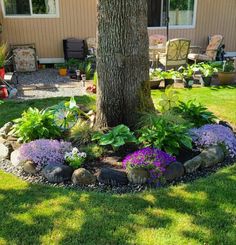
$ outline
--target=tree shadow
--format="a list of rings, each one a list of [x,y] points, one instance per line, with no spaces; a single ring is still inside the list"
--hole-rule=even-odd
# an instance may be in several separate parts
[[[158,236],[161,231],[167,237],[170,232],[184,241],[193,241],[198,244],[233,244],[235,239],[234,230],[234,217],[230,211],[235,205],[236,184],[235,176],[236,168],[232,166],[231,171],[222,171],[205,179],[201,179],[191,184],[134,194],[119,195],[93,192],[84,192],[31,184],[21,188],[13,187],[5,189],[0,187],[0,228],[0,237],[8,244],[125,244],[143,244],[135,241],[141,234],[155,234],[157,239],[155,245],[160,243]],[[185,219],[190,219],[189,223],[192,227],[188,228],[181,224]],[[175,244],[169,240],[171,244]]]

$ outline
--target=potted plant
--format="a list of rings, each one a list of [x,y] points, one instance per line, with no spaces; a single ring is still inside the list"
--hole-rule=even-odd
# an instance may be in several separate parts
[[[201,82],[202,86],[210,86],[212,81],[212,76],[213,78],[214,73],[218,71],[217,68],[212,67],[210,64],[205,63],[201,63],[200,66],[200,71],[202,75],[202,80]]]
[[[223,64],[222,68],[219,69],[218,76],[219,81],[223,84],[226,84],[232,82],[234,78],[236,73],[235,74],[235,69],[234,62],[232,61],[224,61]]]
[[[189,64],[187,67],[183,67],[183,66],[179,68],[179,72],[180,72],[183,78],[184,83],[184,87],[187,88],[191,88],[194,82],[193,76],[194,74],[194,70]]]
[[[76,71],[78,70],[79,62],[78,60],[72,58],[67,61],[68,72],[71,78],[73,79],[77,79],[77,76]]]
[[[56,66],[58,70],[60,76],[66,76],[67,74],[67,64],[65,63],[61,63],[63,64],[59,64]]]
[[[159,86],[162,80],[164,80],[164,79],[161,75],[162,70],[158,68],[156,69],[150,69],[149,73],[150,77],[150,85],[151,89],[155,89],[159,88]]]
[[[3,79],[4,79],[5,74],[5,70],[4,66],[6,62],[7,50],[7,45],[8,44],[4,43],[0,45],[0,78]]]

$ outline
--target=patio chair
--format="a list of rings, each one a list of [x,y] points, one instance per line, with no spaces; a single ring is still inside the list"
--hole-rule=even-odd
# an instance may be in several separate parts
[[[10,47],[12,55],[12,59],[15,73],[16,72],[32,72],[37,71],[37,59],[35,45],[33,44],[26,44],[22,45],[11,45]]]
[[[188,59],[194,61],[195,63],[199,61],[215,61],[217,56],[217,54],[219,50],[222,46],[223,40],[223,36],[221,35],[215,35],[210,38],[208,46],[207,45],[206,52],[204,53],[200,53],[200,47],[196,48],[198,49],[198,52],[196,53],[191,53],[188,55]]]
[[[166,47],[166,52],[164,53],[159,53],[158,61],[167,69],[167,67],[175,68],[186,65],[187,63],[187,59],[189,52],[191,40],[185,39],[180,38],[178,39],[173,39],[167,42]]]

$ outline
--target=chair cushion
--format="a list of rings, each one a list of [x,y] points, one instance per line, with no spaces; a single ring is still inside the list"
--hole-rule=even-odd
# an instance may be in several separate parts
[[[213,59],[205,54],[199,54],[191,53],[188,55],[188,59],[196,61],[194,60],[212,61],[211,60]]]

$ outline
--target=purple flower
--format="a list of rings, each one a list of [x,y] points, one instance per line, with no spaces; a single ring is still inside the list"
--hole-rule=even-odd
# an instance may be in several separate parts
[[[176,161],[176,158],[158,149],[148,147],[143,149],[142,149],[135,152],[125,157],[125,158],[122,163],[123,167],[123,168],[127,169],[128,168],[141,168],[145,169],[149,171],[150,177],[149,182],[158,182],[158,181],[166,170],[166,166],[175,161]]]
[[[192,129],[190,130],[190,134],[193,140],[193,141],[198,148],[204,148],[215,145],[222,144],[226,147],[226,149],[231,157],[236,157],[236,138],[232,130],[227,127],[221,125],[213,124],[207,124],[209,125],[205,125],[198,129]]]
[[[23,145],[19,148],[20,154],[20,161],[25,161],[29,160],[33,161],[36,165],[38,169],[40,169],[46,165],[51,164],[63,164],[64,162],[64,157],[65,153],[71,151],[72,147],[71,143],[62,141],[52,140],[43,139],[39,140],[36,140],[29,143]]]

